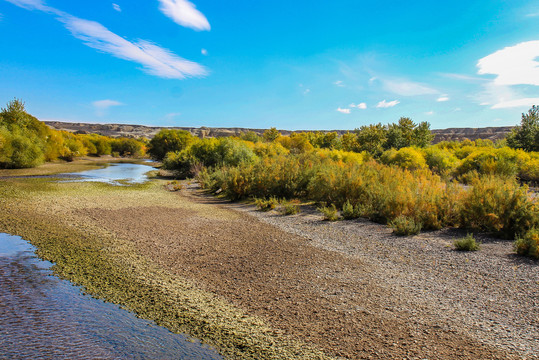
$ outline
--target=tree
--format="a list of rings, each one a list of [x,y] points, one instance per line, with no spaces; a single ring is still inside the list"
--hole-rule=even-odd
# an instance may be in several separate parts
[[[506,139],[509,147],[517,149],[523,149],[527,151],[539,151],[539,106],[535,105],[527,112],[522,114],[521,125],[513,129]]]
[[[375,157],[379,157],[383,153],[384,149],[384,145],[387,140],[387,128],[380,123],[379,124],[366,126],[361,126],[361,128],[355,130],[356,133],[357,145],[359,152],[365,151],[371,154]]]
[[[164,129],[160,131],[150,140],[148,152],[153,159],[162,160],[168,152],[178,152],[188,147],[194,141],[194,137],[187,131],[183,130],[178,130]]]
[[[282,135],[281,134],[275,127],[271,127],[273,128],[268,129],[263,133],[263,137],[266,142],[273,142]]]

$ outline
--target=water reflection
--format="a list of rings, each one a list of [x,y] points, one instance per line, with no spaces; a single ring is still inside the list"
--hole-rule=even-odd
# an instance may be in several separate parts
[[[37,358],[84,359],[221,359],[215,351],[197,342],[192,342],[184,336],[174,334],[145,320],[138,319],[132,314],[114,305],[83,295],[78,288],[52,275],[50,269],[51,263],[42,261],[35,257],[33,247],[21,238],[0,233],[0,358],[33,359]]]
[[[142,183],[148,180],[148,178],[145,174],[150,171],[155,170],[155,168],[147,165],[127,163],[112,163],[103,168],[75,173],[71,174],[81,178],[76,181],[81,181],[104,182],[119,185],[123,183],[127,183],[131,184]]]

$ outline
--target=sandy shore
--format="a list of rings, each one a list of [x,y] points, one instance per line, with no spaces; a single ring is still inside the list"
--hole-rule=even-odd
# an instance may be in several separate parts
[[[221,337],[252,337],[238,351],[238,339],[231,343],[209,336],[207,340],[217,346],[236,346],[235,350],[223,350],[230,358],[287,358],[286,352],[267,350],[279,347],[281,341],[296,347],[297,358],[322,358],[316,348],[329,357],[359,359],[508,359],[536,358],[539,351],[539,298],[539,268],[538,263],[513,256],[510,243],[484,238],[481,251],[474,253],[459,253],[450,249],[453,239],[464,234],[447,230],[398,239],[386,227],[361,220],[328,223],[318,214],[308,209],[297,215],[284,217],[277,214],[255,212],[253,206],[226,202],[203,194],[195,188],[187,187],[179,192],[166,192],[162,182],[148,187],[115,189],[110,186],[91,184],[77,185],[69,183],[49,185],[47,189],[0,201],[11,211],[0,216],[0,230],[22,235],[43,248],[42,254],[56,261],[59,274],[87,286],[89,292],[108,300],[122,303],[142,316],[159,319],[162,324],[203,338],[204,328],[194,321],[202,301],[212,313],[204,315],[206,329],[219,329]],[[77,250],[65,255],[72,239],[59,246],[40,240],[44,233],[55,234],[60,231],[45,228],[54,222],[68,235],[82,230]],[[18,191],[27,191],[30,180],[11,180]],[[87,249],[99,262],[80,265]],[[143,293],[135,285],[127,291],[123,288],[128,281],[144,283]],[[183,287],[201,292],[198,299],[179,289]],[[34,221],[36,230],[27,229],[27,221]],[[254,319],[244,329],[242,319]],[[159,291],[159,299],[147,300]],[[116,281],[120,273],[124,282]]]

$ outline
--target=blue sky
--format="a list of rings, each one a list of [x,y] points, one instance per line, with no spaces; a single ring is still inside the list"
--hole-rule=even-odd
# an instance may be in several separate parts
[[[539,1],[520,0],[412,1],[281,1],[152,0],[138,1],[0,0],[0,105],[16,97],[26,101],[28,111],[42,120],[138,124],[162,126],[200,126],[299,129],[353,129],[367,124],[396,122],[401,116],[410,116],[415,122],[428,121],[433,128],[502,126],[519,124],[521,114],[539,102]]]

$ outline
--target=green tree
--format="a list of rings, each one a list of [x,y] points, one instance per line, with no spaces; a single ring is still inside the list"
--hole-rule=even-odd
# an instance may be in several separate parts
[[[364,151],[368,152],[375,157],[379,157],[383,153],[384,149],[384,145],[387,140],[387,128],[380,123],[379,124],[366,126],[362,126],[358,129],[355,130],[356,134],[357,145],[359,152]]]
[[[519,149],[523,149],[527,151],[539,151],[539,106],[535,105],[527,112],[522,114],[521,125],[516,127],[512,131],[507,137],[507,145],[512,148]]]
[[[268,129],[263,133],[263,137],[266,142],[273,142],[282,135],[281,134],[275,127],[271,127],[273,128]]]
[[[187,131],[181,130],[164,129],[160,131],[150,140],[148,152],[152,158],[159,160],[163,160],[165,156],[168,152],[179,152],[188,147],[192,143],[194,142],[194,137]]]

